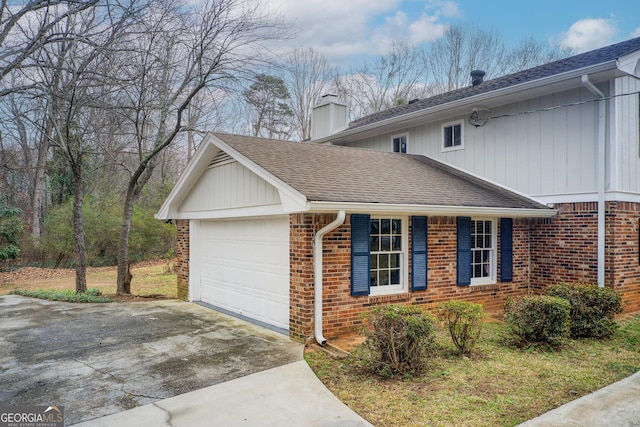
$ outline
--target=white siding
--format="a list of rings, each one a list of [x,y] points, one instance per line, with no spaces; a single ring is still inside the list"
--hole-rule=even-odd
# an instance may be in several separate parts
[[[466,117],[451,117],[446,120],[405,130],[408,134],[408,153],[427,155],[532,196],[541,196],[591,193],[596,191],[596,153],[598,108],[595,102],[580,103],[594,98],[582,88],[491,109],[491,116],[496,118],[490,120],[485,126],[477,128],[469,124]],[[464,149],[442,153],[441,124],[452,120],[464,120]],[[390,151],[390,133],[371,138],[367,138],[349,145],[371,149]],[[541,110],[558,106],[566,106],[546,111]],[[607,94],[608,88],[600,88]],[[577,105],[566,104],[582,103]]]
[[[203,174],[179,207],[179,212],[194,212],[257,206],[275,205],[280,204],[280,198],[277,189],[254,173],[237,162],[235,161],[206,169]]]
[[[614,180],[616,191],[640,193],[640,154],[639,150],[640,140],[639,128],[640,114],[639,108],[640,102],[637,92],[640,91],[640,79],[627,76],[616,79],[615,84],[615,93],[622,96],[616,97],[614,101],[615,108],[612,119],[614,125],[613,134],[614,146],[612,147],[614,164],[616,164]],[[634,93],[633,95],[623,95]]]

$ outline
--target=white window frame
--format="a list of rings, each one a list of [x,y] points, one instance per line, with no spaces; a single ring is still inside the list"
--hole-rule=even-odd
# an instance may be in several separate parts
[[[450,122],[443,123],[441,127],[441,151],[446,152],[460,150],[464,149],[464,120],[458,120]],[[460,138],[461,144],[457,146],[445,147],[445,129],[449,127],[453,127],[457,125],[461,126],[460,127]]]
[[[401,245],[402,247],[400,252],[401,256],[400,265],[400,279],[401,283],[398,285],[389,285],[381,287],[377,286],[370,286],[369,295],[373,296],[393,294],[404,293],[408,292],[408,261],[410,254],[409,255],[408,225],[409,219],[405,216],[377,215],[378,216],[371,215],[369,220],[380,219],[397,219],[402,221],[401,226]],[[369,255],[380,253],[382,252],[370,250]],[[370,272],[372,267],[370,265]]]
[[[471,285],[478,285],[497,284],[497,221],[495,218],[477,217],[479,218],[472,218],[471,229],[471,241],[472,245],[471,254]],[[489,248],[491,256],[489,268],[489,276],[474,278],[474,269],[475,253],[481,249],[474,249],[475,245],[476,237],[475,225],[477,221],[490,222],[491,224],[491,248]]]
[[[391,152],[395,152],[394,149],[394,141],[395,139],[404,137],[405,138],[405,142],[406,152],[404,153],[408,153],[409,143],[408,133],[404,133],[402,134],[392,135],[391,138]],[[398,153],[402,153],[400,150]]]

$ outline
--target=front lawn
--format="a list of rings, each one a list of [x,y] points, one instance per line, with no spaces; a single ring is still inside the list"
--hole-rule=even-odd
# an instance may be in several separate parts
[[[640,314],[632,319],[621,321],[621,327],[612,340],[605,341],[589,339],[571,341],[559,350],[552,350],[536,348],[522,349],[510,344],[505,323],[499,322],[487,323],[473,355],[469,358],[457,356],[448,333],[441,327],[438,332],[436,348],[425,362],[428,368],[421,377],[382,379],[369,372],[360,358],[362,348],[355,350],[347,359],[335,360],[319,351],[307,351],[305,357],[316,374],[333,393],[356,412],[376,426],[513,426],[634,373],[640,369]]]

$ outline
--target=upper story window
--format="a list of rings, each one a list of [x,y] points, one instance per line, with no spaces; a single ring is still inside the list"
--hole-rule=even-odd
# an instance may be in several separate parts
[[[407,153],[407,134],[402,134],[404,135],[397,135],[392,137],[393,152],[400,153]]]
[[[487,284],[496,282],[496,227],[495,220],[481,220],[472,219],[471,224],[471,284]]]
[[[463,141],[463,122],[461,121],[455,122],[447,123],[442,126],[443,142],[442,150],[445,151],[455,150],[464,148]]]

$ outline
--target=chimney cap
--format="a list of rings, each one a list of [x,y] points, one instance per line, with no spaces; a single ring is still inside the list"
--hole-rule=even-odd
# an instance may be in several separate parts
[[[478,70],[474,70],[470,73],[472,80],[472,85],[475,86],[480,84],[483,83],[485,74],[486,74],[484,70],[482,70],[476,69]]]

